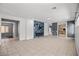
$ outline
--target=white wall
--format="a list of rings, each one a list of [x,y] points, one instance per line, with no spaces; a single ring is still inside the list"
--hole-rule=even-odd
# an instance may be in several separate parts
[[[77,20],[75,23],[75,37],[76,49],[79,56],[79,16]]]
[[[48,36],[49,34],[49,30],[48,32],[49,28],[49,27],[48,23],[44,22],[44,36]]]
[[[75,41],[77,53],[79,55],[79,13],[77,13],[76,17],[78,17],[76,20],[77,20],[75,23]],[[77,12],[79,12],[79,6],[78,4],[78,8]]]
[[[26,38],[27,40],[35,38],[34,37],[34,29],[33,31],[34,27],[34,21],[32,20],[27,20],[26,25]]]
[[[1,17],[0,19],[0,27],[1,25]],[[1,39],[1,32],[0,34],[0,41]]]
[[[25,24],[25,19],[21,19],[19,26],[19,33],[20,37],[19,35],[20,39],[21,40],[25,40],[26,38],[25,33],[26,35],[26,28],[25,30],[26,26],[25,28],[26,24],[25,26],[26,22]]]
[[[1,32],[0,34],[0,46],[1,44]],[[1,17],[0,19],[0,27],[1,25]]]

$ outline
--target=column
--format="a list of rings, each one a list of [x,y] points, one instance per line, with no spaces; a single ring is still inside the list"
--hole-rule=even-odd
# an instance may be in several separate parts
[[[67,37],[67,21],[66,23],[66,39]]]
[[[59,29],[58,21],[57,23],[57,38],[58,36],[58,27]]]
[[[0,33],[0,46],[1,44],[1,31]],[[1,25],[1,17],[0,19],[0,27]]]

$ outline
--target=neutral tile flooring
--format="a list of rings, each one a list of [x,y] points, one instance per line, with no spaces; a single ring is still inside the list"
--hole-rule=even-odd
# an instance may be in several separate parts
[[[6,43],[5,41],[5,45],[3,42],[2,45],[0,47],[0,55],[3,56],[74,56],[78,54],[76,54],[75,45],[75,41],[71,39],[63,38],[64,37],[60,38],[62,37],[59,38],[50,36],[46,37],[43,37],[37,38],[30,40],[16,41],[11,41]]]

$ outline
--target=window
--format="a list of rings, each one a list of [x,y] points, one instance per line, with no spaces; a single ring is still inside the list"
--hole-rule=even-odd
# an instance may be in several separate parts
[[[9,31],[9,27],[7,26],[1,26],[0,28],[0,32],[3,33],[8,33]]]

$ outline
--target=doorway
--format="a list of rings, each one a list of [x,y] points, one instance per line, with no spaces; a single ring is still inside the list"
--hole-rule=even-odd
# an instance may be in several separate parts
[[[11,39],[9,38],[13,39],[13,38],[18,40],[19,38],[19,34],[18,30],[19,26],[19,21],[11,20],[7,19],[3,19],[2,17],[1,22],[1,39]]]
[[[60,24],[58,26],[58,36],[61,37],[66,37],[66,24],[64,23]]]
[[[52,23],[51,30],[53,36],[57,36],[57,23]]]
[[[68,21],[67,24],[67,28],[68,32],[67,30],[67,36],[70,37],[75,38],[75,21]]]

